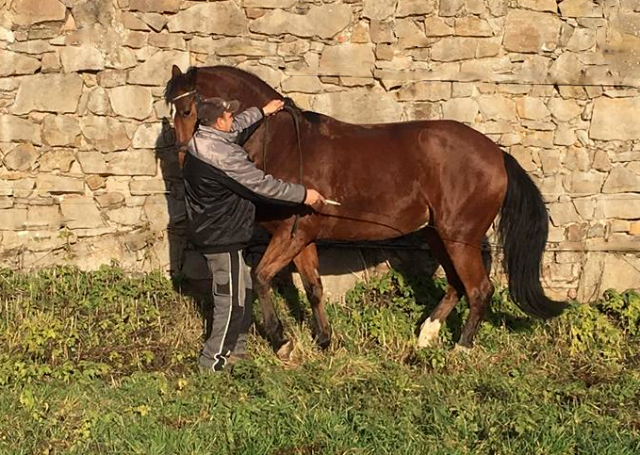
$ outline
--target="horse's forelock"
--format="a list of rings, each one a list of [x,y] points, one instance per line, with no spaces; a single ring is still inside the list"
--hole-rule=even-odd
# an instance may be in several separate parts
[[[164,97],[166,103],[170,104],[177,94],[178,90],[181,89],[185,92],[193,90],[195,87],[195,80],[197,69],[196,67],[190,67],[186,72],[173,76],[168,82],[165,88]]]

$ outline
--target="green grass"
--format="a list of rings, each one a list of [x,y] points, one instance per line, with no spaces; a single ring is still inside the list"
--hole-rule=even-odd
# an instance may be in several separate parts
[[[640,353],[640,296],[633,292],[607,292],[598,303],[574,306],[559,319],[545,324],[524,317],[509,301],[506,291],[496,292],[487,321],[482,324],[476,347],[469,352],[451,350],[467,311],[462,302],[443,329],[441,344],[419,351],[414,344],[416,327],[443,294],[443,282],[405,277],[395,272],[356,287],[341,303],[328,304],[335,337],[328,352],[318,351],[310,337],[310,312],[302,297],[302,322],[292,318],[282,297],[276,301],[296,346],[290,363],[278,362],[263,339],[254,334],[250,340],[252,360],[239,363],[233,371],[215,375],[199,375],[195,369],[203,326],[195,303],[174,290],[172,283],[158,274],[131,276],[112,266],[89,273],[62,267],[29,274],[0,270],[0,454],[10,454],[424,454],[640,454]]]

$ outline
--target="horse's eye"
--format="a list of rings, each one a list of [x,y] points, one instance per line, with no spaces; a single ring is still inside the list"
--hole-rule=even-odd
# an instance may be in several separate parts
[[[183,111],[182,115],[183,117],[187,117],[191,114],[191,110],[190,109],[186,109],[188,110]]]

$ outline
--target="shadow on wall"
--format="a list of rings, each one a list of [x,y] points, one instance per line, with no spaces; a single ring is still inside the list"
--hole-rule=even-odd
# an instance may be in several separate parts
[[[439,266],[430,253],[419,232],[395,240],[383,242],[333,243],[319,243],[320,271],[323,281],[326,296],[335,301],[359,279],[365,279],[371,271],[384,271],[389,268],[399,271],[415,290],[426,277],[432,278]],[[162,130],[156,141],[155,151],[164,181],[166,205],[169,217],[167,227],[169,254],[169,270],[175,290],[192,298],[205,323],[205,338],[210,326],[212,312],[211,277],[203,256],[192,248],[185,239],[185,222],[184,189],[181,170],[174,144],[175,131],[167,117],[162,119]],[[290,264],[273,281],[274,288],[285,297],[293,317],[300,322],[304,319],[305,310],[301,304],[293,279],[294,266]],[[248,264],[253,267],[259,262],[270,237],[261,227],[256,227],[252,244],[245,252]],[[487,269],[491,270],[491,254],[484,254]],[[425,308],[425,319],[433,308],[433,304]],[[439,296],[431,300],[437,302]]]

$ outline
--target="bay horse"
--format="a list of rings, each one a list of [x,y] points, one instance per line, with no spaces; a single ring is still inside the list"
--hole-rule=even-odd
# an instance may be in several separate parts
[[[547,239],[549,218],[540,191],[518,162],[483,134],[457,121],[414,121],[378,124],[350,124],[316,112],[303,111],[287,100],[287,110],[262,120],[250,133],[243,145],[256,165],[275,177],[316,189],[326,197],[340,202],[341,206],[325,206],[317,211],[302,207],[282,209],[272,206],[258,212],[258,222],[270,232],[271,240],[252,275],[263,313],[265,330],[275,350],[291,349],[270,298],[270,284],[275,275],[292,261],[301,275],[313,311],[317,343],[324,348],[330,344],[331,330],[325,310],[315,241],[321,239],[348,241],[388,239],[421,230],[433,255],[443,267],[448,283],[445,295],[420,328],[418,346],[425,346],[437,339],[440,327],[462,296],[466,295],[470,309],[458,344],[471,347],[493,290],[481,253],[481,244],[494,219],[500,214],[498,232],[504,252],[503,261],[511,297],[529,315],[542,318],[556,317],[567,305],[546,297],[540,282],[541,262]],[[171,77],[165,88],[165,100],[175,107],[174,121],[178,150],[182,154],[196,127],[196,103],[199,98],[219,97],[239,100],[242,108],[265,105],[270,99],[283,99],[282,95],[253,74],[230,66],[192,67],[185,74],[174,64]]]

